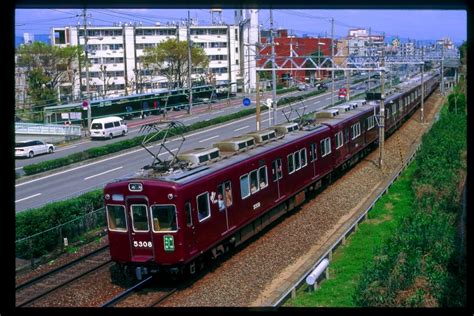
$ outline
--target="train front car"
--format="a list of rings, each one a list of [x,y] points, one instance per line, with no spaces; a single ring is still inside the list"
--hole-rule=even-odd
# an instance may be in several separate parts
[[[178,274],[181,269],[181,264],[184,259],[184,251],[179,245],[183,244],[179,229],[179,223],[177,205],[177,191],[176,184],[158,180],[142,179],[129,179],[108,184],[104,190],[104,199],[106,211],[110,252],[111,258],[122,268],[127,268],[129,272],[134,272],[138,280],[147,274],[162,272],[169,274]]]

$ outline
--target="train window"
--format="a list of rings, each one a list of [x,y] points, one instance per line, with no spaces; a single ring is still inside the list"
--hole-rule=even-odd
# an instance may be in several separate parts
[[[127,230],[126,218],[125,213],[125,207],[122,205],[108,205],[106,206],[107,212],[107,219],[109,230],[114,231],[121,231],[126,232]]]
[[[274,182],[282,178],[282,166],[281,159],[277,159],[272,162],[272,177]]]
[[[337,149],[343,146],[343,132],[341,131],[335,134],[335,139],[336,149]]]
[[[249,196],[250,195],[250,191],[249,180],[248,174],[246,174],[240,177],[240,182],[241,198],[243,199]]]
[[[228,207],[232,205],[232,196],[231,183],[230,181],[226,181],[218,186],[217,190],[218,194],[221,194],[223,198],[225,207]]]
[[[354,139],[361,135],[360,123],[357,123],[351,126],[352,134],[352,139]]]
[[[253,194],[259,191],[258,181],[258,177],[257,170],[255,170],[249,173],[250,179],[250,189],[252,194]]]
[[[160,232],[164,231],[168,232],[173,231],[177,231],[177,226],[176,209],[175,205],[151,205],[152,222],[153,232]]]
[[[301,150],[300,149],[300,154],[301,166],[302,168],[306,166],[307,164],[307,157],[306,148],[305,148]]]
[[[392,112],[394,116],[397,112],[396,103],[395,103],[393,104],[392,105]]]
[[[374,116],[371,116],[367,118],[367,130],[369,130],[373,128],[375,124],[374,123]]]
[[[191,204],[190,202],[186,202],[184,207],[186,219],[186,223],[188,227],[191,227],[192,225],[192,211]]]
[[[146,205],[133,205],[131,206],[132,216],[133,230],[138,232],[139,231],[145,232],[149,230],[148,220],[147,213],[147,209]]]
[[[331,141],[329,137],[324,139],[320,142],[321,152],[321,157],[323,157],[331,153]]]
[[[296,152],[293,154],[294,158],[295,166],[295,170],[299,170],[301,167],[301,163],[300,156],[299,152]]]
[[[258,168],[259,187],[261,189],[265,188],[268,186],[267,171],[267,167],[265,166]]]
[[[295,171],[294,166],[294,156],[295,155],[291,154],[287,156],[288,164],[288,173],[290,174],[294,172]]]
[[[346,145],[349,141],[349,137],[350,131],[349,133],[349,128],[347,128],[349,127],[345,128],[344,137],[344,143],[346,143]]]
[[[198,217],[200,223],[201,222],[206,219],[210,217],[210,211],[209,198],[209,194],[210,193],[206,192],[199,195],[198,195],[196,199],[197,201]]]
[[[313,144],[310,144],[310,161],[312,162],[316,160],[317,158],[317,147],[315,143],[311,143]]]

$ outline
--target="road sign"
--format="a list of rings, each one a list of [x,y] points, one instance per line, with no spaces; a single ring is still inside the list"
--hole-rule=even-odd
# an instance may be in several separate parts
[[[86,100],[84,100],[82,104],[83,111],[84,110],[88,110],[89,104],[90,103]]]
[[[272,99],[271,98],[267,98],[266,102],[266,106],[269,108],[272,108]]]
[[[243,105],[246,106],[250,105],[251,104],[251,100],[248,98],[244,98],[243,101]]]

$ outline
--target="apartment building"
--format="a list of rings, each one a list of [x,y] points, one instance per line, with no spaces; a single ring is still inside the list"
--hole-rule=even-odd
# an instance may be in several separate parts
[[[187,26],[183,23],[176,23],[164,25],[157,24],[151,26],[124,23],[111,26],[87,26],[88,58],[92,65],[88,68],[89,76],[89,88],[92,98],[110,97],[149,92],[160,91],[168,86],[166,77],[154,74],[143,66],[141,58],[146,47],[153,47],[160,43],[169,39],[187,41]],[[232,25],[214,25],[200,26],[195,23],[190,28],[191,40],[195,46],[202,47],[210,59],[209,69],[195,69],[192,78],[197,79],[203,78],[220,83],[236,82],[240,63],[239,44],[239,27]],[[84,26],[72,27],[52,28],[52,46],[85,45]],[[63,84],[60,90],[64,93],[69,93],[75,98],[79,98],[81,89],[84,94],[86,90],[86,69],[75,63],[72,67],[71,82]],[[231,89],[237,90],[234,84]]]

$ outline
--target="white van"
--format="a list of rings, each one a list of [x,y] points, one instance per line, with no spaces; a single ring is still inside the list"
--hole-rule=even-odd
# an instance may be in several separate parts
[[[105,117],[107,118],[94,119],[91,124],[90,133],[91,138],[107,138],[111,139],[115,136],[123,135],[127,134],[128,130],[127,126],[120,117]]]

